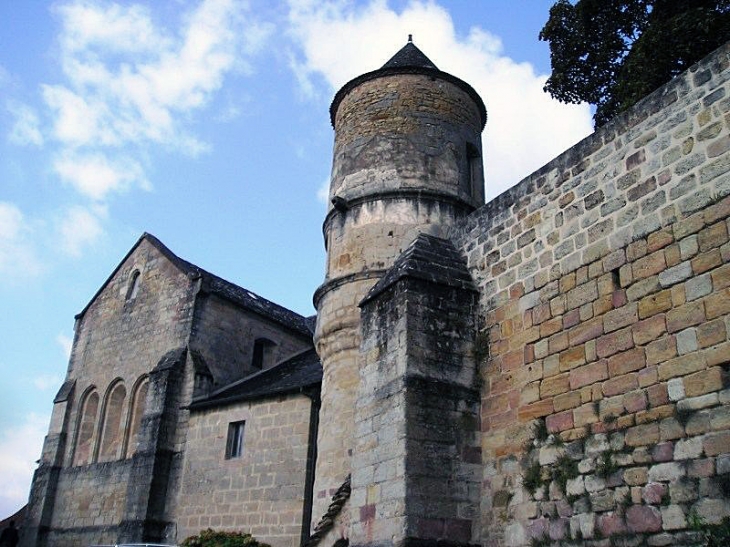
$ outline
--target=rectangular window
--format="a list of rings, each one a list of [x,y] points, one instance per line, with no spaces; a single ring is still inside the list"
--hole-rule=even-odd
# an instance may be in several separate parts
[[[245,421],[238,422],[229,423],[226,450],[226,459],[238,458],[242,456],[243,452],[244,436]]]

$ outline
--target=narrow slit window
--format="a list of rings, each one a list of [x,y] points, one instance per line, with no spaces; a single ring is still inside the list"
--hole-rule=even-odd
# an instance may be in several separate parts
[[[467,143],[466,151],[468,166],[467,164],[468,169],[467,192],[469,196],[473,196],[477,195],[476,189],[480,179],[480,160],[481,156],[477,147],[471,143]]]
[[[244,439],[245,421],[241,421],[239,422],[235,422],[229,423],[226,450],[226,459],[240,458],[243,454]]]

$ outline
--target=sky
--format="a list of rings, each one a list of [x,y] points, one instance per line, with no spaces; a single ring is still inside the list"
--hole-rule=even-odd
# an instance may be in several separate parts
[[[359,74],[379,68],[406,43],[408,36],[439,68],[469,82],[484,99],[489,116],[483,138],[487,200],[493,198],[593,131],[588,105],[561,105],[541,90],[550,70],[548,44],[537,40],[552,0],[441,0],[437,1],[357,0],[103,0],[30,1],[0,0],[0,209],[0,520],[24,505],[50,417],[53,397],[65,378],[75,318],[144,231],[154,234],[178,256],[304,315],[313,315],[312,294],[324,277],[323,222],[333,140],[327,109],[336,90]]]

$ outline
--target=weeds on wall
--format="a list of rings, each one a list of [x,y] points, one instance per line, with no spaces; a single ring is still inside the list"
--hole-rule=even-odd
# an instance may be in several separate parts
[[[530,495],[534,497],[535,493],[546,486],[545,481],[542,476],[542,466],[536,461],[528,466],[525,470],[523,477],[523,486]]]
[[[672,535],[697,547],[730,547],[730,517],[725,517],[720,524],[708,524],[696,512],[689,512],[694,503],[690,501],[673,501],[669,487],[662,494],[660,499],[647,500],[634,497],[630,486],[624,481],[623,466],[637,467],[632,455],[636,452],[634,445],[626,442],[620,418],[608,413],[602,417],[602,427],[597,428],[586,426],[582,431],[577,429],[565,434],[565,438],[559,434],[550,432],[544,418],[533,421],[530,430],[530,438],[523,443],[524,454],[521,463],[522,488],[537,505],[537,518],[549,519],[551,534],[554,520],[567,514],[591,512],[608,513],[621,520],[627,519],[628,512],[633,506],[648,504],[658,509],[678,503],[685,515],[687,524]],[[550,538],[547,533],[529,539],[531,547],[569,547],[587,545],[598,547],[647,547],[651,534],[620,531],[605,532],[596,519],[589,535],[573,526],[566,538]],[[730,472],[712,476],[706,487],[715,491],[710,497],[730,498]],[[684,427],[695,419],[695,411],[674,408],[674,419]],[[564,513],[558,514],[558,506],[567,502],[573,510],[563,508]],[[609,497],[593,495],[596,489],[606,490]],[[570,481],[582,476],[586,481]],[[594,487],[589,490],[588,480]]]
[[[692,530],[700,533],[706,547],[728,547],[730,544],[730,517],[726,517],[718,524],[713,525],[708,523],[693,510],[687,517],[688,526]]]
[[[618,470],[618,467],[613,456],[613,451],[608,450],[601,453],[597,459],[596,464],[596,475],[602,478],[607,478]]]
[[[563,493],[567,492],[566,487],[568,481],[577,477],[579,473],[577,462],[565,452],[564,440],[559,435],[550,435],[544,420],[538,420],[533,423],[532,430],[532,438],[525,446],[527,454],[523,464],[523,486],[532,497],[539,491],[548,487],[551,481],[555,482]],[[544,447],[550,447],[561,452],[553,463],[544,466],[539,463],[539,450]]]
[[[561,492],[566,493],[566,487],[568,480],[574,479],[579,476],[578,463],[566,454],[561,454],[555,463],[552,468],[552,480],[556,482],[560,488]]]

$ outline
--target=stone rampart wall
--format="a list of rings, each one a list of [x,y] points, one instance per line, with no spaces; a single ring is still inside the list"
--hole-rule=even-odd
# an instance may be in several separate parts
[[[484,382],[481,413],[483,470],[481,545],[521,545],[570,539],[592,542],[612,536],[645,539],[649,545],[669,545],[693,538],[690,524],[695,514],[714,524],[730,513],[730,394],[728,375],[730,363],[730,137],[729,46],[724,47],[469,217],[453,234],[481,291],[481,327],[475,350]]]

